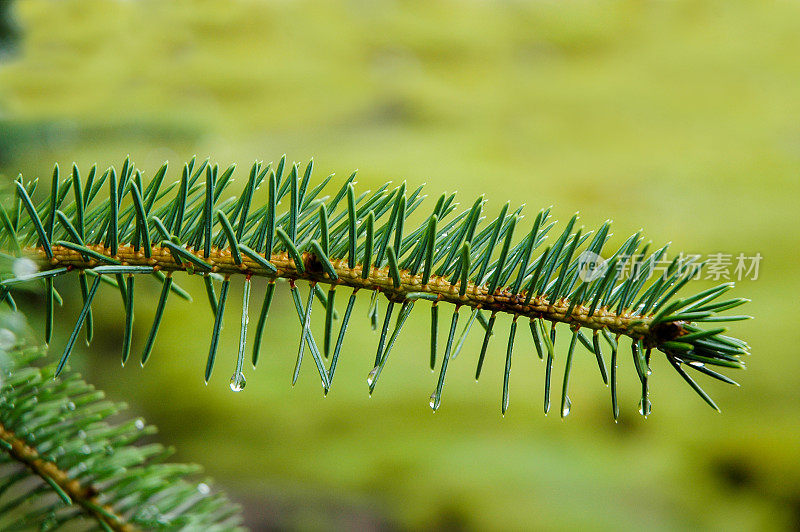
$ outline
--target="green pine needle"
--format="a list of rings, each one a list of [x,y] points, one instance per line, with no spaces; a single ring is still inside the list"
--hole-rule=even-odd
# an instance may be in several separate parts
[[[52,281],[77,271],[84,305],[61,360],[62,369],[83,326],[89,340],[92,335],[91,304],[101,279],[119,288],[126,311],[125,339],[129,338],[133,324],[133,276],[153,272],[164,285],[141,363],[149,358],[170,292],[189,297],[173,280],[177,273],[202,274],[215,320],[205,377],[211,378],[229,283],[265,278],[268,288],[257,323],[251,362],[257,363],[277,280],[288,280],[301,332],[293,381],[299,377],[305,347],[309,348],[326,394],[330,388],[358,293],[370,294],[370,320],[378,327],[378,293],[389,301],[379,339],[375,365],[368,378],[371,393],[416,299],[432,301],[430,367],[438,360],[438,307],[445,302],[456,306],[431,407],[439,408],[449,358],[456,358],[476,318],[485,331],[475,377],[480,376],[493,330],[503,315],[511,320],[500,410],[508,408],[511,355],[518,317],[528,318],[537,355],[546,360],[545,411],[549,411],[556,325],[572,329],[561,399],[562,415],[569,413],[569,368],[579,343],[596,360],[602,381],[611,385],[613,413],[618,416],[616,393],[618,338],[627,337],[631,342],[635,367],[642,383],[641,413],[649,414],[650,353],[663,352],[681,378],[710,405],[716,405],[683,368],[692,368],[719,381],[734,382],[708,366],[741,368],[749,347],[743,341],[723,335],[716,323],[749,318],[722,313],[747,301],[741,298],[718,300],[732,285],[728,283],[687,296],[677,296],[703,266],[691,261],[672,260],[663,276],[651,275],[666,256],[667,246],[652,252],[637,232],[616,249],[608,249],[610,221],[594,232],[577,227],[577,214],[558,232],[547,208],[538,213],[530,229],[523,227],[522,209],[504,204],[495,218],[483,220],[485,198],[481,197],[460,212],[454,194],[441,194],[429,215],[411,218],[424,199],[421,186],[408,194],[406,183],[357,194],[353,174],[326,197],[333,175],[313,187],[312,161],[303,170],[282,158],[277,165],[256,163],[250,168],[241,197],[225,195],[236,170],[193,160],[183,166],[177,181],[168,184],[166,163],[146,185],[139,169],[126,158],[119,173],[111,167],[98,178],[94,166],[84,180],[75,166],[70,179],[60,182],[57,166],[53,174],[52,193],[37,205],[32,202],[38,181],[17,180],[12,208],[0,208],[0,248],[13,258],[20,255],[35,260],[41,272],[27,277],[6,276],[0,280],[0,293],[7,305],[15,305],[10,292],[37,278],[46,280],[48,309],[57,293]],[[320,350],[310,328],[314,295],[324,303],[325,339]],[[353,289],[336,336],[335,288],[340,285]],[[247,338],[242,334],[232,387],[243,387],[242,363]],[[458,338],[455,330],[460,306],[470,307],[471,312]],[[301,301],[295,283],[301,279],[312,284],[305,306]],[[610,372],[606,368],[599,340],[602,335],[611,347]],[[587,257],[604,257],[601,270],[587,273]],[[390,326],[397,303],[402,305],[392,330]],[[50,310],[46,327],[48,339],[54,314]],[[85,274],[96,276],[90,290]],[[716,325],[706,330],[698,326],[706,321]],[[122,357],[127,358],[130,346],[126,340]],[[218,299],[214,285],[223,279]],[[319,284],[331,285],[327,296]],[[99,193],[107,185],[108,196]]]

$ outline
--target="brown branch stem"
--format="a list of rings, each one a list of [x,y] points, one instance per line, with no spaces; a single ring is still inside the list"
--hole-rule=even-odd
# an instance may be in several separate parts
[[[362,278],[362,265],[350,269],[346,259],[331,260],[339,279],[334,281],[325,274],[313,254],[308,252],[303,253],[303,272],[286,252],[274,254],[268,259],[278,270],[274,273],[268,271],[256,262],[243,255],[241,265],[236,265],[229,251],[214,248],[206,259],[201,252],[186,250],[213,267],[212,272],[224,275],[241,274],[271,278],[300,279],[361,289],[382,291],[390,300],[403,301],[410,293],[423,292],[437,296],[438,300],[478,309],[534,319],[538,318],[596,330],[605,328],[613,334],[639,339],[646,339],[651,336],[650,317],[618,314],[604,307],[599,308],[589,317],[588,307],[578,304],[567,314],[571,303],[564,297],[552,303],[542,296],[534,297],[525,305],[526,293],[513,294],[503,288],[490,295],[486,287],[470,283],[464,296],[459,296],[459,283],[453,284],[443,277],[433,276],[426,285],[421,284],[422,275],[414,275],[404,270],[400,271],[400,287],[395,287],[387,267],[371,269],[366,279]],[[141,249],[137,252],[130,246],[121,246],[116,256],[111,257],[109,250],[100,245],[86,247],[128,266],[152,266],[161,271],[185,271],[189,273],[204,273],[187,261],[178,264],[168,249],[154,246],[149,259]],[[101,265],[98,260],[84,257],[80,252],[60,246],[53,246],[53,259],[48,259],[41,248],[29,248],[25,250],[45,269],[64,267],[86,269]]]

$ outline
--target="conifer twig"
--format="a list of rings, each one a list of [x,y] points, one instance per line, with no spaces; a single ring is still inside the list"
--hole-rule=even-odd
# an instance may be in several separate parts
[[[540,210],[529,230],[522,228],[522,211],[505,204],[495,219],[483,220],[484,198],[459,213],[454,194],[442,194],[419,226],[411,228],[411,216],[423,202],[422,186],[409,193],[405,183],[356,194],[353,174],[330,195],[323,195],[333,175],[312,186],[313,160],[302,170],[295,164],[288,168],[285,157],[276,166],[254,163],[240,196],[224,197],[236,167],[222,170],[208,161],[185,163],[177,182],[167,183],[165,164],[145,186],[141,172],[127,159],[119,174],[111,167],[98,178],[95,167],[84,185],[73,168],[73,179],[60,182],[58,166],[54,169],[51,195],[36,206],[22,178],[16,182],[17,198],[24,210],[4,212],[0,246],[10,255],[25,255],[36,262],[49,294],[55,294],[52,280],[75,270],[118,286],[128,317],[134,309],[132,276],[153,275],[164,285],[142,363],[148,359],[169,293],[189,297],[174,281],[176,273],[203,275],[215,320],[205,378],[211,378],[229,284],[236,279],[266,278],[269,288],[257,323],[253,364],[257,361],[276,279],[288,279],[301,330],[295,381],[307,346],[317,367],[325,394],[330,388],[356,294],[371,293],[370,316],[376,329],[379,325],[378,292],[388,300],[375,362],[368,379],[371,393],[416,300],[432,302],[431,365],[436,363],[438,312],[444,302],[455,306],[432,406],[439,407],[448,359],[457,355],[475,320],[486,331],[475,375],[479,376],[498,315],[509,315],[512,327],[507,347],[501,408],[504,413],[509,404],[509,377],[517,320],[526,317],[540,358],[546,346],[545,412],[548,408],[557,324],[563,324],[572,331],[561,393],[562,416],[569,413],[568,383],[572,359],[579,343],[597,360],[603,382],[609,381],[600,339],[608,343],[615,363],[620,337],[631,340],[634,366],[642,384],[641,412],[649,414],[649,360],[653,350],[664,353],[678,374],[710,405],[717,407],[685,370],[691,369],[725,382],[733,382],[707,366],[744,367],[741,356],[750,352],[746,342],[724,335],[724,328],[702,329],[701,325],[748,318],[720,313],[748,301],[742,298],[719,300],[732,286],[730,282],[684,298],[677,295],[703,265],[674,258],[663,275],[652,279],[656,266],[666,258],[667,245],[651,252],[639,233],[632,235],[616,250],[608,251],[609,221],[595,231],[583,230],[574,215],[559,233],[554,233],[549,209]],[[353,289],[333,350],[334,294],[338,285]],[[320,349],[310,327],[314,297],[325,306],[325,338]],[[86,320],[91,324],[91,292],[82,285],[84,309],[71,337],[75,338]],[[242,330],[235,376],[237,391],[243,387],[242,360],[246,332]],[[0,296],[12,303],[9,291],[26,280],[14,277],[0,281]],[[305,307],[293,283],[307,280],[311,287]],[[617,417],[616,366],[611,369],[613,414]],[[470,308],[462,333],[456,334],[460,307]],[[61,367],[70,356],[72,341],[62,353]],[[332,350],[333,357],[327,369],[323,360]],[[217,300],[215,281],[223,284]],[[546,240],[550,243],[543,252],[536,252]],[[49,332],[53,313],[47,313]]]

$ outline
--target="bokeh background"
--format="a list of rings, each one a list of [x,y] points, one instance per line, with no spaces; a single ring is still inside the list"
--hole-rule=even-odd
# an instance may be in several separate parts
[[[430,196],[458,189],[463,205],[485,192],[490,214],[508,199],[535,209],[552,204],[559,220],[579,210],[588,229],[613,216],[616,243],[642,226],[656,245],[672,240],[674,252],[763,254],[759,279],[740,282],[732,294],[754,300],[746,309],[757,319],[733,326],[754,348],[746,371],[735,374],[742,388],[702,380],[725,413],[710,410],[659,357],[653,361],[653,414],[646,420],[637,414],[638,388],[631,360],[620,358],[622,417],[617,425],[591,355],[583,351],[573,367],[572,413],[566,420],[541,414],[543,369],[527,336],[519,333],[511,382],[511,409],[499,415],[504,341],[492,344],[480,384],[472,378],[481,335],[471,338],[450,371],[441,409],[433,416],[427,403],[437,377],[428,370],[427,311],[413,315],[372,399],[365,383],[378,338],[366,322],[366,301],[357,307],[332,392],[324,399],[312,364],[306,365],[295,388],[289,383],[299,334],[284,285],[273,308],[260,366],[246,371],[249,386],[237,395],[227,387],[238,332],[235,293],[215,376],[207,387],[201,379],[213,320],[198,285],[195,305],[174,298],[148,367],[118,365],[121,315],[118,295],[101,293],[96,320],[96,343],[73,356],[73,368],[161,428],[160,440],[175,445],[178,459],[201,463],[217,483],[243,504],[251,528],[468,529],[792,529],[800,522],[800,335],[796,315],[800,288],[797,216],[800,193],[800,4],[788,1],[450,2],[160,1],[30,0],[9,4],[19,39],[0,59],[0,174],[48,177],[53,164],[119,164],[128,153],[147,176],[169,159],[173,177],[193,154],[246,168],[255,160],[314,160],[317,174],[344,177],[358,167],[360,187],[372,188],[388,180],[427,183]],[[67,302],[59,315],[54,350],[63,344],[78,312],[76,288],[63,285]],[[143,345],[158,289],[140,288],[135,346]]]

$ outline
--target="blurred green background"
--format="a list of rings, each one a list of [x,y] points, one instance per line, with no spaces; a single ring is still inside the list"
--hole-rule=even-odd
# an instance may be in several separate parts
[[[686,1],[557,2],[183,1],[26,1],[13,5],[21,36],[14,54],[0,58],[0,173],[47,177],[53,164],[119,164],[128,153],[149,176],[167,159],[174,175],[193,154],[246,168],[255,160],[314,160],[319,177],[335,170],[341,179],[358,167],[360,187],[372,188],[388,180],[427,183],[430,196],[458,189],[463,205],[485,192],[490,214],[508,199],[534,210],[551,204],[562,221],[578,209],[588,229],[613,216],[616,243],[642,226],[656,245],[672,240],[674,252],[763,254],[759,279],[740,283],[732,294],[754,300],[746,310],[757,318],[733,326],[754,347],[747,371],[732,375],[743,384],[739,389],[702,379],[725,413],[709,410],[660,357],[653,360],[653,415],[645,420],[636,413],[639,390],[631,361],[620,358],[622,418],[616,425],[593,359],[584,350],[573,366],[572,413],[566,420],[541,414],[543,371],[527,335],[519,334],[511,382],[511,408],[504,418],[499,415],[504,341],[493,342],[480,384],[472,378],[481,335],[472,337],[450,371],[441,409],[433,416],[427,404],[437,376],[428,371],[427,313],[422,307],[413,315],[371,400],[365,381],[378,339],[366,322],[364,301],[348,336],[332,393],[324,399],[312,364],[306,365],[294,390],[289,384],[299,334],[284,285],[273,308],[260,367],[247,369],[248,389],[236,395],[228,389],[238,331],[235,294],[214,379],[205,387],[202,377],[212,320],[201,289],[190,281],[198,302],[172,301],[150,363],[119,368],[122,307],[111,291],[99,296],[96,343],[73,356],[73,368],[160,427],[160,439],[176,446],[178,459],[199,462],[246,510],[248,524],[257,530],[274,528],[631,529],[792,529],[800,522],[800,386],[797,259],[800,152],[800,5],[794,2]],[[63,286],[68,301],[61,313],[53,350],[62,346],[78,312],[76,288]],[[135,341],[143,345],[158,287],[141,288]]]

